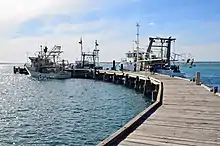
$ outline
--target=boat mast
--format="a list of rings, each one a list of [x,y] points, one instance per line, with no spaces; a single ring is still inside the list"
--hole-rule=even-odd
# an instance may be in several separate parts
[[[41,58],[42,56],[42,47],[44,46],[40,45],[41,50],[40,55]]]
[[[139,28],[140,26],[138,22],[136,26],[137,28],[137,38],[136,42],[137,48],[137,58],[136,62],[140,61],[139,60]]]
[[[97,64],[99,67],[99,50],[97,48],[99,45],[96,39],[95,42],[95,47],[94,51],[95,55],[94,53],[95,57],[96,62],[97,60]]]
[[[133,53],[135,49],[135,42],[137,41],[133,40],[132,42],[133,48]]]
[[[27,62],[25,63],[28,63],[28,60],[29,52],[26,52],[26,57],[27,61],[26,59]]]
[[[161,39],[161,57],[162,61],[164,57],[163,50],[163,45],[165,42],[165,40]]]
[[[82,63],[83,50],[83,43],[82,38],[81,36],[79,43],[81,47],[81,61]]]

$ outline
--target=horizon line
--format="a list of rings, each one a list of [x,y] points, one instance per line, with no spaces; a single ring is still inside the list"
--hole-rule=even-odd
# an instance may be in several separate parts
[[[24,64],[27,62],[0,62],[0,64]],[[195,63],[199,63],[208,62],[220,62],[220,60],[215,60],[211,61],[207,60],[204,60],[200,61],[195,61]],[[113,61],[114,60],[111,61],[100,61],[100,63],[112,63]],[[115,60],[115,62],[119,63],[122,61],[119,61]],[[178,61],[177,60],[177,62],[178,62]]]

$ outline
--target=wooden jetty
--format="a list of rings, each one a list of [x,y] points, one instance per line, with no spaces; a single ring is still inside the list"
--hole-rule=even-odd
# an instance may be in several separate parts
[[[212,145],[215,146],[220,145],[220,97],[215,95],[216,89],[212,90],[204,85],[200,85],[200,81],[197,77],[193,82],[189,80],[155,74],[155,75],[145,72],[135,72],[113,71],[90,69],[92,70],[82,70],[73,70],[73,78],[82,78],[99,80],[113,83],[123,85],[129,88],[135,89],[136,91],[148,96],[151,95],[152,99],[152,104],[117,131],[100,143],[99,146],[119,145],[123,146],[150,145],[154,146],[157,145],[167,146],[174,145],[197,145],[208,146]],[[200,74],[196,75],[200,77]]]
[[[130,121],[124,126],[99,144],[100,146],[109,145],[134,146],[139,145],[149,145],[156,146],[160,145],[164,146],[177,145],[190,145],[215,146],[220,145],[220,97],[212,92],[210,92],[203,87],[205,85],[199,85],[186,79],[175,78],[167,76],[161,75],[150,75],[143,72],[142,73],[126,73],[132,76],[138,76],[143,77],[149,75],[151,79],[157,80],[160,87],[157,97],[156,102],[142,112]],[[208,87],[205,88],[209,89]]]

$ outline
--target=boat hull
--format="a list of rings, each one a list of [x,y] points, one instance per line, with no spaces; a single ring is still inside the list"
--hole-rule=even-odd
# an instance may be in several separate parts
[[[54,73],[50,72],[52,73],[43,73],[37,72],[28,67],[25,67],[27,70],[30,76],[35,78],[42,79],[67,79],[71,78],[71,72],[66,71],[62,71]]]
[[[182,72],[173,72],[173,70],[166,70],[162,69],[158,69],[157,68],[156,73],[158,73],[171,76],[175,77],[173,76],[185,78],[186,76],[186,74]]]
[[[130,71],[134,71],[134,67],[136,63],[137,67],[136,65],[136,71],[140,71],[140,63],[132,62],[122,62],[119,64],[123,64],[123,70]]]

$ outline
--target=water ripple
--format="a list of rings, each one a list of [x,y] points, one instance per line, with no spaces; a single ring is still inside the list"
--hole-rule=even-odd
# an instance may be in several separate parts
[[[98,81],[74,79],[62,81],[53,80],[45,81],[38,81],[29,77],[21,75],[12,75],[12,66],[0,66],[0,145],[38,145],[42,146],[55,145],[97,145],[102,140],[117,130],[137,114],[149,105],[149,101],[146,102],[142,95],[124,87]]]

